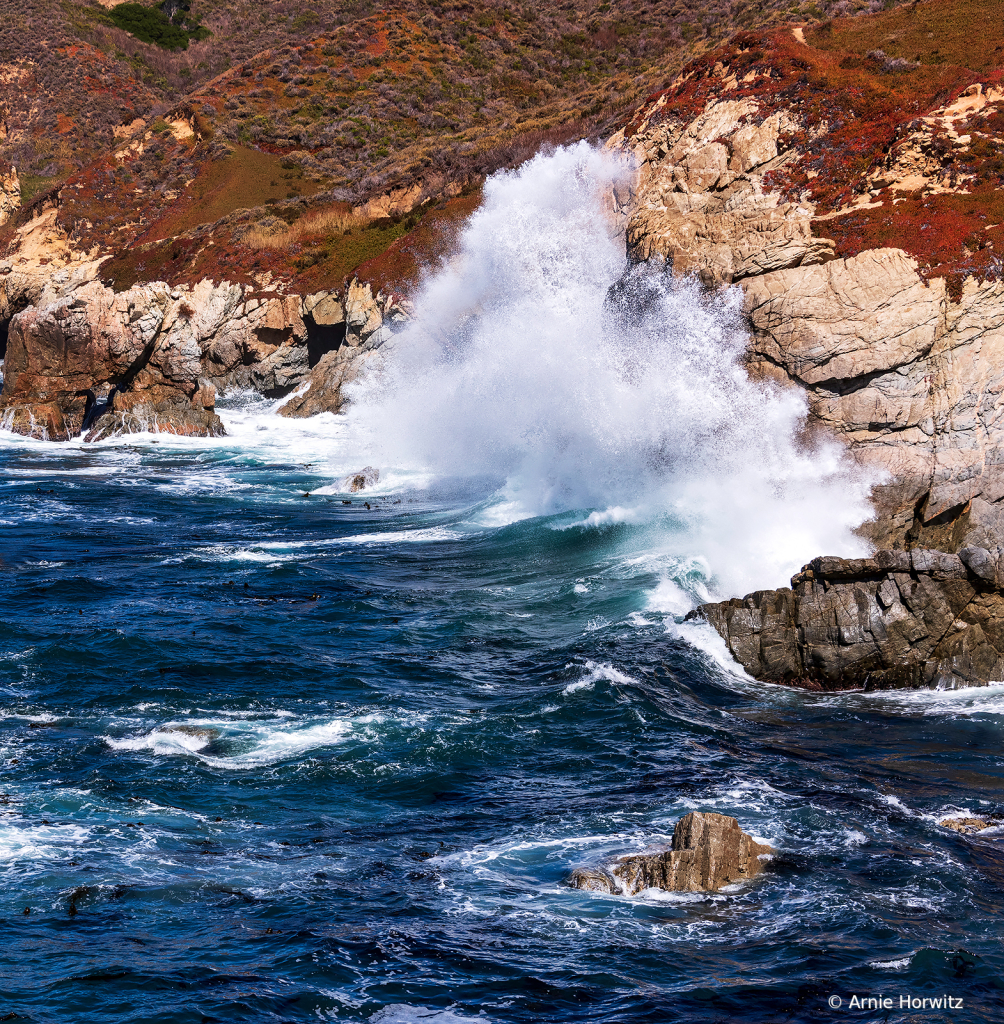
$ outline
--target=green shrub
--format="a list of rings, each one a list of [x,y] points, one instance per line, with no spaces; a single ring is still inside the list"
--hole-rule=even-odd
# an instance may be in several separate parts
[[[187,49],[190,39],[202,40],[209,37],[211,32],[189,19],[181,26],[174,23],[162,10],[146,7],[141,4],[128,2],[116,5],[108,13],[111,20],[117,27],[129,33],[138,39],[165,49],[174,51]]]

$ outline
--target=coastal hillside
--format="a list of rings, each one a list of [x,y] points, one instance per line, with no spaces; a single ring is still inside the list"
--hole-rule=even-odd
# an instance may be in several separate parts
[[[593,3],[580,0],[560,6],[473,2],[374,5],[326,1],[307,8],[275,1],[247,6],[197,0],[172,16],[187,33],[182,49],[146,41],[118,26],[115,6],[31,0],[0,28],[0,164],[17,167],[23,215],[0,236],[0,249],[18,244],[12,232],[46,203],[58,205],[57,219],[77,249],[114,257],[104,276],[120,289],[143,280],[280,280],[298,289],[340,285],[347,275],[415,227],[424,216],[433,236],[472,208],[470,201],[433,211],[432,207],[476,189],[486,173],[521,162],[545,144],[606,137],[691,57],[743,27],[824,15],[848,4],[715,3]],[[388,278],[407,279],[415,260],[405,259],[386,269]],[[165,16],[166,5],[145,7],[151,19]]]
[[[978,350],[993,314],[1004,237],[1002,199],[1002,30],[989,3],[972,0],[835,6],[793,10],[775,5],[571,5],[554,12],[504,5],[318,9],[316,22],[268,8],[238,32],[219,8],[177,8],[169,22],[185,39],[127,44],[164,64],[160,77],[123,58],[126,29],[105,22],[120,8],[51,9],[38,0],[35,14],[62,48],[59,61],[23,56],[7,63],[0,215],[0,344],[17,343],[3,399],[12,428],[57,438],[81,429],[88,364],[68,378],[39,348],[53,303],[85,303],[88,338],[110,314],[138,353],[185,347],[184,371],[152,374],[143,409],[155,409],[164,430],[207,430],[214,391],[249,385],[280,396],[309,383],[309,398],[290,399],[290,416],[341,409],[341,387],[407,318],[407,295],[423,269],[449,250],[456,229],[479,204],[486,174],[518,164],[546,145],[588,139],[624,153],[636,170],[615,192],[629,255],[698,274],[709,285],[741,283],[754,338],[746,357],[751,372],[805,390],[814,419],[892,481],[875,488],[878,512],[869,537],[888,548],[919,542],[954,544],[997,535],[996,433],[976,395],[997,393],[995,364],[960,356]],[[57,68],[84,77],[26,91],[23,76]],[[41,167],[42,140],[65,136],[64,156]],[[160,325],[151,338],[136,329],[146,316]],[[107,106],[120,92],[132,106]],[[134,399],[144,377],[131,376]]]

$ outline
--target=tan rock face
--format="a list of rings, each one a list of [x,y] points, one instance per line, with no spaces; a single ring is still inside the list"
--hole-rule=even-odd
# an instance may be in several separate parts
[[[301,418],[324,412],[340,412],[344,404],[343,387],[355,379],[371,361],[383,357],[383,346],[408,319],[407,310],[392,298],[378,293],[374,295],[370,284],[354,280],[350,282],[340,303],[336,304],[331,298],[316,300],[312,297],[304,303],[315,322],[344,328],[344,341],[337,349],[327,352],[312,369],[306,391],[293,397],[277,411],[283,416]]]
[[[656,102],[638,130],[628,141],[616,135],[609,145],[630,152],[638,165],[632,186],[615,189],[615,203],[625,226],[628,249],[639,259],[664,258],[678,271],[698,273],[707,283],[740,283],[753,333],[748,359],[751,372],[806,391],[813,418],[847,443],[861,461],[885,475],[875,492],[876,518],[861,529],[877,546],[896,550],[925,545],[955,551],[968,544],[997,547],[1004,539],[1004,283],[966,281],[959,302],[949,299],[943,279],[922,280],[915,261],[900,249],[874,249],[837,261],[826,238],[812,238],[813,205],[786,203],[770,189],[766,173],[797,156],[785,148],[785,138],[800,128],[797,111],[780,111],[762,117],[756,99],[717,100],[690,123],[664,119]],[[931,171],[920,155],[931,147],[898,145],[889,167],[876,171],[885,186]],[[919,139],[988,101],[983,87],[974,87],[959,102],[966,110],[941,111],[916,123]]]
[[[200,391],[200,352],[190,325],[166,291],[149,286],[118,295],[94,281],[69,296],[44,308],[32,307],[12,318],[9,334],[1,406],[9,429],[52,440],[63,440],[80,433],[95,389],[117,388],[114,403],[101,419],[115,422],[117,432],[151,429],[190,434],[222,434],[222,425],[215,413],[192,401]],[[101,425],[100,430],[113,427],[111,422]]]
[[[0,165],[0,226],[6,225],[20,205],[21,199],[21,188],[16,168],[11,167],[5,172]]]
[[[618,192],[618,204],[626,219],[627,250],[637,259],[648,260],[657,257],[668,261],[677,272],[696,272],[709,283],[728,283],[779,269],[816,264],[833,257],[832,242],[811,236],[812,204],[787,204],[763,188],[763,175],[785,161],[781,134],[797,126],[786,112],[759,119],[755,100],[720,101],[691,123],[666,122],[650,130],[644,125],[627,144],[621,135],[613,137],[611,147],[629,149],[639,165],[634,186]]]
[[[622,857],[611,865],[600,869],[576,869],[569,882],[575,888],[616,894],[635,895],[649,888],[686,892],[715,891],[726,885],[755,877],[764,869],[760,857],[774,853],[773,848],[758,843],[741,830],[735,818],[714,813],[692,812],[678,822],[670,849],[656,849]]]
[[[869,250],[852,259],[766,275],[746,282],[746,307],[755,332],[748,359],[753,370],[806,388],[813,414],[835,434],[844,438],[863,461],[888,472],[888,484],[875,489],[877,520],[863,529],[879,545],[903,549],[922,542],[954,551],[968,543],[994,547],[1004,541],[1004,404],[1004,284],[967,282],[959,303],[948,300],[943,280],[922,281],[913,260],[899,250]]]
[[[341,388],[408,317],[399,303],[354,280],[343,294],[331,292],[304,297],[288,294],[256,294],[239,285],[203,281],[192,288],[173,289],[162,283],[138,286],[118,295],[94,279],[100,264],[68,261],[45,274],[42,260],[36,264],[9,264],[0,280],[0,327],[9,315],[6,378],[0,404],[3,425],[17,432],[55,440],[80,433],[88,405],[87,392],[116,388],[112,407],[89,427],[88,439],[142,430],[213,435],[223,430],[214,409],[217,392],[247,387],[279,397],[309,382],[307,394],[293,398],[283,414],[303,416],[342,408]],[[32,230],[36,235],[46,231],[47,214],[41,214]]]

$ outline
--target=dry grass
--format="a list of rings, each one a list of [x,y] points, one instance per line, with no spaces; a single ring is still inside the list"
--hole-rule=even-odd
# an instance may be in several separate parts
[[[269,217],[251,227],[241,240],[246,245],[253,250],[268,249],[286,249],[312,239],[343,236],[355,230],[363,230],[372,223],[371,219],[342,208],[333,208],[306,215],[290,225],[278,217]]]

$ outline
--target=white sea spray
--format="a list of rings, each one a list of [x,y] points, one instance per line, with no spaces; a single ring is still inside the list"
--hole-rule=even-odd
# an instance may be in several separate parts
[[[798,392],[751,380],[741,364],[747,340],[738,287],[709,295],[697,281],[626,264],[623,245],[605,212],[604,193],[623,168],[585,143],[537,157],[515,172],[498,174],[486,183],[484,205],[469,219],[454,257],[429,276],[416,298],[414,321],[395,341],[390,358],[351,388],[350,432],[383,466],[425,470],[438,480],[482,478],[506,500],[511,520],[575,509],[585,513],[571,525],[579,530],[651,525],[654,546],[684,557],[705,558],[720,591],[780,585],[806,560],[821,553],[855,557],[866,550],[852,529],[871,515],[867,497],[872,482],[833,440],[806,441],[806,399]]]

